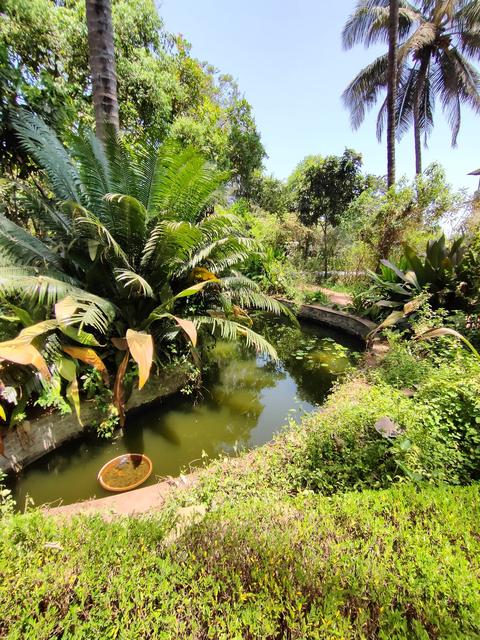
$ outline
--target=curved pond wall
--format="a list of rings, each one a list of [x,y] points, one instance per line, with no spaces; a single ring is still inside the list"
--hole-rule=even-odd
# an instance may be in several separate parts
[[[315,304],[302,304],[296,311],[297,316],[302,319],[308,319],[343,331],[361,339],[365,340],[367,336],[376,326],[374,323],[366,319],[324,306]],[[288,301],[281,301],[285,303]]]

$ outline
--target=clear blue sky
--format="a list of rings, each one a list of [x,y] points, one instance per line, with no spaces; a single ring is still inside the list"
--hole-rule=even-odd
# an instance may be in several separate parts
[[[372,111],[358,131],[351,130],[348,113],[343,106],[340,97],[343,90],[359,70],[384,49],[380,48],[366,50],[361,46],[347,52],[342,50],[340,36],[344,23],[356,4],[352,0],[259,0],[156,0],[167,31],[182,34],[192,45],[193,56],[212,64],[224,73],[230,73],[238,82],[241,90],[252,105],[254,114],[268,157],[265,162],[266,170],[281,178],[287,177],[299,161],[309,154],[341,154],[346,146],[362,152],[365,170],[378,174],[386,173],[386,145],[377,143],[375,131],[376,110]],[[424,165],[436,160],[445,167],[449,181],[456,187],[465,187],[472,191],[476,188],[477,180],[465,174],[480,167],[480,118],[465,107],[462,114],[462,125],[456,150],[450,147],[450,131],[438,104],[435,117],[435,128],[429,142],[429,149],[424,151]],[[397,156],[398,174],[411,177],[414,172],[413,133],[409,133],[398,147]]]

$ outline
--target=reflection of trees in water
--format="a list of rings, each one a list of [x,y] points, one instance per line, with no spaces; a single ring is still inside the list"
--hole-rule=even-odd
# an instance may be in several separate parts
[[[74,465],[79,465],[97,454],[111,445],[111,440],[107,440],[99,439],[95,434],[90,434],[83,439],[79,438],[64,444],[58,449],[30,465],[26,473],[37,472],[56,475],[69,470]]]

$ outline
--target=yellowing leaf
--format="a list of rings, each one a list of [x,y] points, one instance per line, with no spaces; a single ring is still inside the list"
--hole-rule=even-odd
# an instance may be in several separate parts
[[[18,336],[10,342],[14,342],[16,341],[24,343],[29,343],[35,338],[45,333],[55,330],[58,326],[58,322],[55,320],[46,320],[41,322],[40,322],[22,329]]]
[[[178,325],[179,325],[189,338],[195,348],[197,342],[197,330],[193,322],[189,320],[180,318],[175,316],[172,316],[175,320]]]
[[[201,291],[204,287],[212,282],[219,281],[216,277],[215,280],[211,279],[206,280],[193,285],[175,295],[172,299],[173,300],[193,295]]]
[[[5,421],[6,421],[6,414],[4,409],[2,405],[0,405],[0,418]]]
[[[207,269],[203,267],[195,267],[192,271],[190,275],[190,279],[195,282],[204,281],[214,281],[219,282],[219,280],[215,274]]]
[[[63,346],[63,351],[72,357],[77,359],[93,367],[101,373],[104,382],[108,387],[109,383],[109,377],[108,372],[103,362],[96,352],[92,349],[87,347]]]
[[[0,343],[0,359],[6,360],[21,365],[31,365],[38,369],[42,376],[48,381],[51,377],[51,376],[46,363],[43,357],[37,349],[32,345],[27,343],[27,344],[17,338],[8,342]]]
[[[151,335],[149,334],[128,329],[126,333],[126,338],[130,352],[133,358],[138,365],[139,369],[139,389],[142,388],[148,379],[153,360],[154,348],[153,339]]]
[[[68,386],[66,390],[66,396],[68,400],[73,407],[77,416],[79,423],[83,426],[81,421],[80,414],[80,402],[78,382],[76,375]]]
[[[68,296],[67,297],[56,303],[54,308],[55,310],[55,316],[59,322],[65,321],[71,318],[76,312],[78,307],[78,304],[72,297]]]

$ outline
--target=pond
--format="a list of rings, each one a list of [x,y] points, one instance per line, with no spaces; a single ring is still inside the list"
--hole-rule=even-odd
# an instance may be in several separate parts
[[[167,476],[176,476],[213,458],[256,447],[268,442],[289,420],[299,421],[302,416],[323,402],[333,382],[357,356],[362,344],[347,335],[308,323],[302,323],[299,329],[278,320],[269,320],[262,323],[262,331],[279,352],[280,362],[275,364],[238,344],[218,341],[209,349],[208,365],[199,393],[194,396],[179,394],[162,403],[129,417],[122,433],[110,440],[101,439],[92,435],[69,443],[29,466],[15,481],[13,488],[18,508],[23,509],[28,495],[35,505],[60,501],[65,504],[89,498],[110,495],[97,483],[97,472],[108,460],[125,452],[144,453],[153,461],[153,473],[143,487]]]

